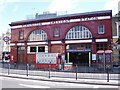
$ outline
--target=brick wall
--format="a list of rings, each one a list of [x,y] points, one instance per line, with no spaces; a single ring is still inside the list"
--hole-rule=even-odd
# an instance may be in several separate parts
[[[47,33],[48,37],[48,39],[53,40],[59,40],[64,39],[68,31],[73,27],[78,25],[87,27],[92,33],[92,34],[95,38],[99,38],[110,37],[112,33],[111,26],[112,28],[111,24],[111,20],[100,20],[92,21],[93,20],[89,21],[75,22],[70,23],[60,24],[48,25],[38,26],[26,27],[22,28],[12,29],[12,33],[10,34],[12,34],[12,38],[11,42],[16,42],[14,41],[20,42],[19,37],[19,33],[22,29],[24,32],[24,40],[20,40],[22,41],[27,40],[32,31],[37,30],[43,30]],[[105,26],[105,34],[101,35],[98,34],[98,25],[100,24],[104,24]],[[60,29],[60,37],[55,38],[53,35],[53,32],[55,27],[59,27]]]

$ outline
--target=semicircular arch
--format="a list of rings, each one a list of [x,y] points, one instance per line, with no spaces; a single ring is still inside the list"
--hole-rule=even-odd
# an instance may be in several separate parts
[[[35,30],[30,33],[28,37],[28,41],[44,41],[48,39],[47,33],[43,30],[39,29],[37,30]]]
[[[83,39],[92,38],[93,37],[91,32],[87,27],[78,25],[73,27],[67,32],[65,39]]]

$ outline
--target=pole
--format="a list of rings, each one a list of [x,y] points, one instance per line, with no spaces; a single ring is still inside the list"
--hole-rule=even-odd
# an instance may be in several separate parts
[[[76,65],[76,79],[77,81],[77,77],[78,67],[76,63]]]
[[[91,52],[89,52],[89,67],[91,67]]]
[[[104,64],[104,73],[106,69],[106,62],[105,57],[105,53],[103,54]]]
[[[8,76],[10,73],[10,62],[8,65]]]
[[[2,64],[4,69],[4,60],[2,58]]]
[[[51,67],[51,61],[49,64],[49,77],[50,79],[50,75]]]
[[[27,70],[26,75],[28,76],[29,64],[27,64]]]
[[[109,82],[109,70],[107,66],[107,82]]]

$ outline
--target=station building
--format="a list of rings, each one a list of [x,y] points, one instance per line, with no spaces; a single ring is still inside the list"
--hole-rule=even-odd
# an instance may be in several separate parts
[[[11,44],[10,42],[11,50],[11,54],[12,58],[11,62],[26,63],[34,63],[34,57],[35,53],[39,52],[54,53],[59,53],[64,56],[65,56],[66,63],[72,62],[75,66],[75,64],[82,65],[86,65],[90,66],[94,63],[96,62],[96,52],[99,50],[107,50],[113,48],[111,47],[112,37],[112,11],[110,10],[106,10],[102,11],[98,11],[82,13],[69,14],[65,15],[56,16],[48,18],[43,18],[27,20],[23,20],[14,22],[11,22],[10,27],[11,25]]]

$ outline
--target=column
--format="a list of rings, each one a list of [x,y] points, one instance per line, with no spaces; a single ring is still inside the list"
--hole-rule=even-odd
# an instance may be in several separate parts
[[[51,44],[48,44],[48,53],[51,53]]]
[[[66,56],[67,54],[67,58],[66,62],[69,63],[69,52],[65,52],[67,53]],[[68,46],[67,44],[66,49],[69,49],[69,45]]]
[[[66,52],[66,46],[64,42],[62,45],[62,54],[65,54]]]
[[[89,67],[91,67],[91,52],[89,52]]]
[[[91,63],[96,63],[96,51],[97,53],[96,43],[94,42],[92,42],[92,59]]]
[[[18,51],[17,47],[18,49],[17,45],[17,41],[15,41],[15,48],[14,46],[13,56],[14,62],[18,62]]]
[[[24,42],[25,48],[25,57],[24,60],[25,58],[25,63],[29,63],[28,59],[27,58],[27,42],[26,41]]]

